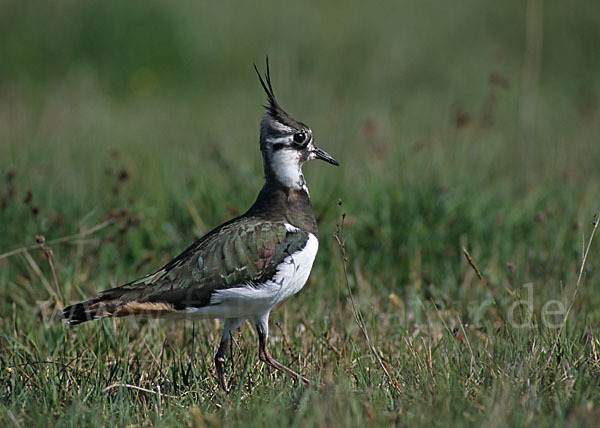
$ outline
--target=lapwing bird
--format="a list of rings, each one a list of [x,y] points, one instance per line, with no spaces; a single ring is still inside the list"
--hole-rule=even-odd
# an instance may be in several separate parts
[[[268,365],[308,384],[308,379],[275,360],[267,350],[268,324],[270,312],[274,307],[299,291],[307,281],[318,249],[318,230],[302,168],[305,162],[312,159],[320,159],[334,165],[340,165],[333,157],[316,146],[311,129],[286,113],[277,102],[273,89],[267,59],[265,79],[254,66],[268,99],[260,129],[260,144],[266,181],[254,203],[246,213],[217,227],[195,242],[161,269],[138,280],[102,292],[95,298],[66,307],[63,312],[63,317],[69,325],[110,317],[140,316],[154,318],[191,319],[221,319],[224,328],[215,358],[216,373],[221,387],[228,392],[225,374],[225,354],[232,335],[246,319],[255,325],[259,341],[259,359]]]

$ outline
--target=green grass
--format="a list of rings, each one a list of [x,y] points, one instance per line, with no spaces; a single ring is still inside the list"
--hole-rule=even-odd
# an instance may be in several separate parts
[[[595,424],[600,416],[600,338],[599,237],[592,241],[573,308],[558,338],[563,315],[549,313],[567,305],[575,292],[583,251],[600,203],[600,74],[598,5],[577,1],[566,6],[549,2],[389,2],[374,7],[358,1],[325,5],[321,2],[199,5],[182,2],[61,1],[56,6],[7,1],[0,4],[0,426],[213,426],[363,426],[367,423],[407,426],[582,426]],[[215,381],[212,360],[221,330],[217,322],[107,320],[66,329],[58,317],[59,307],[139,277],[159,267],[213,227],[247,209],[263,182],[257,134],[264,96],[251,67],[255,61],[261,68],[266,54],[270,56],[274,87],[283,108],[312,127],[318,144],[342,163],[339,169],[314,161],[304,167],[320,229],[320,250],[307,287],[272,313],[270,347],[274,356],[317,383],[305,388],[258,362],[255,332],[246,324],[236,338],[227,372],[235,388],[225,396]],[[353,317],[350,289],[364,326],[394,379],[387,377]],[[333,236],[344,212],[348,285],[339,246]],[[52,251],[57,286],[47,257],[35,241],[42,234]],[[480,280],[462,252],[467,248],[485,281]]]

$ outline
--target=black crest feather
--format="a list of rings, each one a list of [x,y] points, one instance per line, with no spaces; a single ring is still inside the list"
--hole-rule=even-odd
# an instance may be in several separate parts
[[[268,55],[266,58],[266,72],[263,77],[255,63],[254,68],[259,78],[259,80],[267,96],[268,104],[264,106],[270,116],[277,121],[285,125],[296,128],[306,127],[306,126],[297,121],[283,110],[278,103],[275,96],[271,81],[269,63]]]
[[[255,63],[254,68],[259,78],[259,80],[267,96],[269,105],[264,106],[271,114],[275,115],[281,108],[278,103],[275,96],[272,86],[270,75],[269,61],[267,55],[266,60],[266,73],[263,80],[263,78]]]

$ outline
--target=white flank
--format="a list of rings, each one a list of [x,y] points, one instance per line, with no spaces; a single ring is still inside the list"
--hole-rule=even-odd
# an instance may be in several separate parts
[[[271,310],[273,306],[284,301],[302,289],[308,278],[318,249],[318,240],[313,234],[309,234],[308,240],[304,248],[286,257],[280,265],[274,278],[263,284],[254,285],[248,284],[218,291],[212,296],[210,305],[202,308],[186,308],[187,314],[194,318],[201,319],[210,318],[233,319],[247,319],[256,320]],[[296,228],[289,224],[289,228]]]

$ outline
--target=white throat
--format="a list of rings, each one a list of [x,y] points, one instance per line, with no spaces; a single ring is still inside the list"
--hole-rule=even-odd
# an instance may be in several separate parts
[[[288,150],[284,149],[272,153],[270,166],[276,178],[285,186],[296,189],[303,189],[307,191],[305,182],[301,168],[300,153],[295,150]]]

